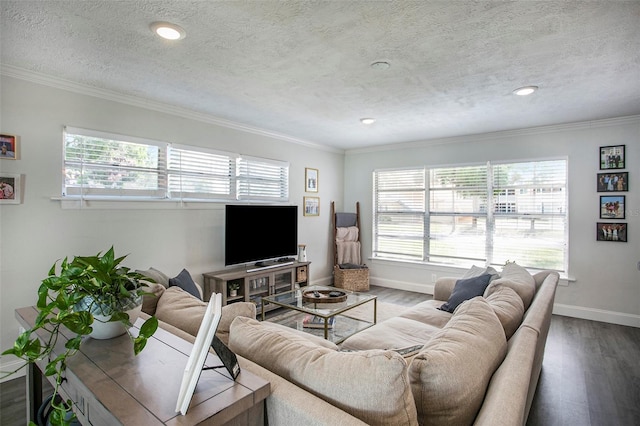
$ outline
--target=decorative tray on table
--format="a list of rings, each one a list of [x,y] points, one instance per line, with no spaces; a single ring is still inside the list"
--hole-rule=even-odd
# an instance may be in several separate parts
[[[303,299],[305,302],[318,303],[335,303],[342,302],[346,301],[347,297],[347,293],[343,291],[337,290],[324,289],[322,290],[308,290],[303,292]]]

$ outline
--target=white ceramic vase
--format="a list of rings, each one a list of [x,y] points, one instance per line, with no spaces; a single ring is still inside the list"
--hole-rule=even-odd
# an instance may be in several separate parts
[[[93,331],[88,335],[95,339],[109,339],[114,338],[126,333],[127,330],[122,322],[118,321],[110,322],[111,314],[111,308],[103,304],[93,302],[90,297],[86,297],[75,307],[79,310],[86,310],[91,312],[94,318],[92,326]],[[142,309],[142,296],[137,295],[131,299],[122,302],[118,308],[127,313],[131,323],[135,322],[139,316]]]
[[[126,333],[125,325],[119,321],[109,322],[110,316],[105,316],[98,314],[94,314],[94,321],[92,325],[93,332],[88,335],[93,338],[102,340],[114,338]],[[142,303],[136,307],[125,312],[128,313],[131,323],[134,323],[139,316],[142,308]]]

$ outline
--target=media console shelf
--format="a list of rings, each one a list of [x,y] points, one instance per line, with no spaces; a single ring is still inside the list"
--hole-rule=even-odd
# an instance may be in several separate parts
[[[252,302],[256,304],[258,314],[262,313],[262,297],[294,290],[297,283],[301,288],[308,285],[309,277],[309,268],[310,262],[294,262],[281,265],[273,265],[260,269],[246,267],[209,272],[203,274],[204,280],[204,300],[208,301],[213,292],[223,294],[222,304],[225,305],[236,302]],[[236,283],[238,287],[236,296],[231,296],[230,286]],[[277,305],[266,305],[265,311],[277,308]]]

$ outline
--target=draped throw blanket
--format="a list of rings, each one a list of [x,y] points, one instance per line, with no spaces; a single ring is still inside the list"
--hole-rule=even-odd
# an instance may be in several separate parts
[[[336,227],[336,238],[337,258],[338,264],[351,263],[359,265],[361,263],[360,248],[360,242],[358,241],[359,233],[358,235],[359,229],[355,226],[351,226],[347,227]]]

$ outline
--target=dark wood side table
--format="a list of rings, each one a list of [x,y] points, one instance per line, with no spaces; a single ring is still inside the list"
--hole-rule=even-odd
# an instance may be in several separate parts
[[[234,382],[224,368],[203,371],[198,382],[187,414],[183,416],[175,412],[178,395],[185,367],[193,344],[159,328],[139,356],[134,356],[131,341],[126,334],[115,339],[99,340],[88,338],[84,341],[79,352],[69,360],[61,393],[65,399],[70,398],[76,403],[76,415],[83,425],[131,425],[265,425],[265,399],[270,393],[270,383],[244,369]],[[42,398],[41,379],[46,362],[42,361],[27,370],[27,420],[34,420]],[[16,310],[16,316],[21,325],[28,329],[34,324],[37,314],[35,307],[24,307]],[[209,354],[204,366],[217,366],[223,363],[213,354]],[[59,348],[63,348],[65,338],[58,341]],[[135,325],[142,324],[140,319]]]

